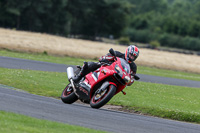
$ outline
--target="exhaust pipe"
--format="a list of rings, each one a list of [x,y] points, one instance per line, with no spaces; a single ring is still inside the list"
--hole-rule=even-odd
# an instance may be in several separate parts
[[[67,69],[67,73],[68,79],[71,84],[74,91],[76,94],[76,89],[74,83],[72,79],[75,75],[74,74],[74,69],[72,67],[68,67]]]
[[[74,73],[74,69],[72,67],[68,67],[67,69],[67,73],[68,79],[69,80],[75,76]]]

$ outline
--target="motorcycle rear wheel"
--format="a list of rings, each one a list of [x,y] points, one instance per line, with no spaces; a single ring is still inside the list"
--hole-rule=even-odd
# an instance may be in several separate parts
[[[78,100],[78,98],[74,92],[72,87],[71,84],[68,84],[63,91],[61,95],[61,99],[64,103],[69,104],[71,104]]]
[[[97,109],[101,107],[107,103],[115,94],[116,90],[116,87],[113,85],[109,85],[103,92],[99,93],[98,92],[97,94],[98,90],[95,92],[90,101],[90,105],[92,108],[96,108]]]

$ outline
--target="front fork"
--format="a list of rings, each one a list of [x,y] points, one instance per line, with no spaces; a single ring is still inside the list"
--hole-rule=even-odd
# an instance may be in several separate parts
[[[76,89],[74,83],[72,79],[70,79],[70,82],[72,86],[74,92],[76,93]]]

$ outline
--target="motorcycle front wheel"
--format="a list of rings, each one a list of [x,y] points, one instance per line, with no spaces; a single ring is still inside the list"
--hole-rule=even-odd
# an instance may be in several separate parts
[[[71,104],[78,100],[78,98],[75,93],[71,85],[72,84],[68,84],[63,91],[61,97],[61,99],[64,103]]]
[[[110,85],[105,89],[103,90],[105,91],[99,91],[99,89],[95,92],[90,101],[90,106],[93,108],[97,108],[97,109],[101,107],[107,103],[115,94],[116,90],[116,87],[114,85]]]

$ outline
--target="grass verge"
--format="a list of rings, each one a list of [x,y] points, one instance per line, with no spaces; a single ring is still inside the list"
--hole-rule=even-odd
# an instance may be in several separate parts
[[[0,132],[3,133],[67,133],[65,132],[70,133],[102,133],[102,131],[99,131],[86,128],[78,126],[74,126],[66,124],[55,122],[44,120],[34,118],[22,115],[12,113],[1,111],[0,112]]]
[[[198,88],[193,88],[176,86],[159,84],[151,83],[137,82],[127,89],[123,90],[127,93],[126,97],[121,94],[116,95],[110,102],[111,104],[118,105],[122,105],[124,110],[131,112],[141,113],[164,118],[168,118],[176,120],[193,122],[200,123],[200,96],[199,98],[200,89]]]
[[[49,62],[56,63],[72,65],[82,65],[84,61],[93,61],[95,62],[99,60],[82,59],[80,58],[67,57],[64,57],[52,56],[45,53],[41,54],[33,53],[23,53],[6,50],[1,50],[0,48],[0,56],[4,56],[20,58],[33,60]],[[151,75],[158,76],[174,78],[191,80],[200,81],[200,74],[195,74],[191,73],[181,72],[169,70],[153,68],[141,66],[138,66],[138,73],[141,74]]]
[[[135,82],[132,86],[125,89],[127,95],[125,96],[120,93],[113,98],[110,102],[110,104],[118,105],[122,105],[125,109],[137,111],[150,115],[178,120],[193,122],[200,123],[200,99],[199,95],[200,93],[200,89],[198,88],[181,87],[177,86],[166,85],[150,83],[140,82]],[[40,71],[26,70],[20,70],[12,69],[0,68],[0,83],[6,85],[12,86],[26,91],[34,94],[59,98],[64,88],[68,83],[66,73],[47,72]]]

